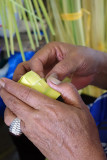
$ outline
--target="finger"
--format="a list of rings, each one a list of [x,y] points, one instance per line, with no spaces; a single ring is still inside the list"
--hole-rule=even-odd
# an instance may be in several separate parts
[[[1,84],[4,89],[9,93],[12,95],[13,95],[19,99],[23,102],[32,107],[39,110],[43,107],[42,106],[48,105],[47,104],[47,102],[52,103],[53,99],[50,98],[42,94],[37,91],[23,85],[15,82],[11,80],[4,78],[3,77],[1,81],[0,79],[0,83],[1,82],[3,83]]]
[[[77,107],[81,108],[81,105],[79,104],[83,103],[81,98],[77,90],[74,86],[73,84],[69,83],[61,83],[61,81],[57,80],[58,79],[51,77],[53,78],[48,78],[48,79],[47,81],[50,86],[51,87],[61,93],[61,95],[64,100],[67,104],[70,104]]]
[[[54,73],[57,74],[58,78],[61,80],[62,80],[67,76],[69,76],[74,73],[78,70],[78,67],[80,64],[79,63],[75,57],[76,57],[74,53],[74,50],[75,46],[68,44],[63,43],[59,43],[59,44],[55,46],[56,54],[56,55],[58,62],[57,62],[46,76],[47,79],[48,77],[49,76]],[[73,54],[67,54],[71,52]],[[77,61],[78,63],[78,64],[77,66]],[[72,59],[72,63],[71,61]]]
[[[48,66],[54,64],[56,60],[56,54],[55,43],[50,43],[46,45],[36,53],[30,61],[30,66],[31,70],[32,70],[38,74],[42,77],[46,76],[44,74],[44,69],[45,67],[43,66],[48,65]]]
[[[7,126],[10,126],[14,119],[17,118],[13,113],[14,112],[10,112],[12,111],[8,108],[5,109],[4,117],[4,121]],[[20,123],[21,130],[22,132],[26,130],[26,126],[24,122],[21,120],[21,125]]]
[[[28,105],[21,101],[17,98],[11,94],[6,91],[5,89],[1,89],[0,93],[1,97],[6,105],[16,116],[17,117],[25,122],[25,121],[30,119],[30,115],[31,117],[35,111],[36,113],[36,109],[34,112],[34,109],[28,106]]]
[[[58,76],[58,79],[63,80],[66,76],[70,75],[71,71],[70,67],[69,63],[70,64],[68,60],[66,59],[65,59],[61,61],[54,66],[51,71],[47,74],[46,78],[52,74],[54,73],[55,74]]]
[[[8,108],[6,108],[4,114],[4,121],[7,126],[10,126],[13,121],[16,117],[13,113],[14,112],[10,112],[12,111]]]
[[[13,76],[13,80],[17,82],[22,76],[23,75],[27,72],[30,71],[29,62],[30,61],[25,61],[27,62],[23,62],[18,65],[15,71]]]

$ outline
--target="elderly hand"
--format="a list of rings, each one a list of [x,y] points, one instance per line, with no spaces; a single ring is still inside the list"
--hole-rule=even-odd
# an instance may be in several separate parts
[[[34,56],[30,61],[21,63],[17,68],[14,75],[13,80],[18,81],[22,75],[26,73],[27,71],[32,70],[39,74],[42,77],[48,77],[51,73],[56,73],[59,79],[61,80],[65,78],[67,76],[72,77],[72,83],[77,87],[75,88],[80,89],[90,84],[96,85],[103,88],[107,88],[106,81],[107,77],[106,75],[106,79],[104,72],[107,76],[107,63],[106,64],[107,58],[107,54],[102,53],[86,47],[76,46],[69,44],[57,42],[53,42],[46,45],[34,55]]]
[[[7,107],[5,114],[5,123],[9,126],[13,120],[17,117],[21,120],[21,127],[22,131],[46,157],[50,160],[106,160],[103,150],[101,146],[97,129],[95,123],[86,106],[81,99],[76,89],[72,84],[66,83],[61,83],[57,85],[51,82],[51,77],[48,81],[48,83],[51,87],[60,92],[65,102],[65,103],[60,102],[52,99],[40,93],[22,85],[10,80],[3,78],[0,82],[1,89],[0,90],[0,94],[3,100]]]

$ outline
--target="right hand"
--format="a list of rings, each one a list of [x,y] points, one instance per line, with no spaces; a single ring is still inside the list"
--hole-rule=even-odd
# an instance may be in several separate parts
[[[100,141],[97,128],[93,119],[87,107],[82,100],[75,87],[70,83],[61,83],[57,85],[50,81],[48,82],[52,88],[60,92],[63,99],[64,103],[52,99],[32,89],[20,84],[5,78],[0,79],[0,94],[3,100],[7,107],[4,118],[5,118],[5,123],[9,126],[17,116],[21,121],[21,130],[36,147],[50,160],[106,160],[106,158],[102,147]]]
[[[94,81],[96,73],[100,72],[100,65],[102,62],[101,53],[92,49],[85,47],[80,46],[76,46],[69,44],[57,42],[52,42],[46,45],[36,53],[30,61],[24,62],[20,64],[19,65],[16,70],[14,74],[13,80],[18,81],[22,75],[29,71],[30,70],[32,70],[39,74],[42,77],[46,77],[46,78],[50,75],[54,73],[57,74],[59,80],[61,80],[65,78],[67,76],[71,77],[72,75],[72,83],[77,87],[75,88],[80,89],[90,84]]]

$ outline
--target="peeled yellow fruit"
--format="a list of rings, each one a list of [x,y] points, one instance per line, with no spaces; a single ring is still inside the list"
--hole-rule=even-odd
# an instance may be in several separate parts
[[[33,89],[38,91],[51,98],[56,99],[60,96],[60,93],[51,88],[46,82],[45,79],[41,78],[38,74],[32,71],[29,72],[28,71],[25,75],[24,74],[18,82]]]

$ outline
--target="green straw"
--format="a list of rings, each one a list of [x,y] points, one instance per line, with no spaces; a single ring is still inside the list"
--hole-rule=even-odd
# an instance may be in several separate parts
[[[70,43],[75,44],[73,33],[72,21],[64,21],[64,23],[65,27],[64,25],[68,38],[68,42],[72,42]],[[71,5],[69,4],[71,4],[70,1],[71,0],[66,1],[64,0],[60,1],[62,2],[62,13],[70,13],[71,11]]]
[[[24,8],[22,5],[19,4],[19,0],[17,0],[17,2],[14,1],[14,0],[8,0],[10,1],[18,7],[18,9],[21,9],[19,10],[21,12],[22,10],[28,13],[29,14],[33,17],[33,20],[34,20],[35,26],[37,30],[38,36],[40,41],[43,38],[41,36],[37,21],[38,19],[41,23],[43,20],[34,14],[34,12],[30,12],[28,9]],[[29,3],[30,1],[28,1]],[[20,17],[21,18],[22,16]],[[21,14],[20,14],[21,15]]]
[[[56,33],[56,37],[58,37],[58,40],[64,42],[68,39],[67,38],[64,28],[63,23],[60,16],[60,11],[58,7],[58,3],[57,0],[53,0],[55,1],[51,0],[49,1],[50,3],[53,15],[55,28],[56,30],[55,29]]]
[[[0,1],[1,3],[0,7],[1,9],[0,13],[3,29],[3,31],[6,47],[8,58],[10,55],[9,46],[10,44],[11,53],[14,54],[14,34],[16,31],[16,35],[19,46],[20,52],[21,52],[23,61],[25,61],[24,53],[21,39],[19,31],[18,26],[15,15],[17,14],[21,20],[23,18],[24,23],[26,28],[29,41],[33,50],[35,50],[35,45],[34,40],[35,40],[37,48],[38,46],[39,48],[39,40],[43,39],[42,38],[39,27],[38,23],[38,19],[41,25],[42,30],[44,34],[45,39],[48,44],[49,41],[48,36],[45,25],[45,21],[43,20],[42,11],[43,13],[50,30],[53,35],[55,35],[55,33],[51,23],[45,7],[42,0],[22,0],[2,0]],[[29,27],[28,20],[31,24],[31,26],[33,30],[35,39],[33,40],[33,35],[32,35]],[[8,40],[7,33],[9,32],[9,43]],[[35,8],[37,12],[37,15],[35,15]],[[27,18],[26,12],[27,14],[28,12],[28,19]],[[34,3],[34,7],[33,5]],[[25,4],[25,8],[24,6]],[[41,11],[40,9],[41,7]]]
[[[33,28],[34,35],[37,47],[39,47],[38,37],[36,31],[36,30],[32,16],[28,13],[29,19]],[[31,10],[30,5],[29,5],[27,0],[24,1],[26,6],[28,10]]]
[[[30,31],[27,19],[26,15],[23,9],[22,12],[22,13],[25,24],[27,31],[28,36],[32,49],[35,50],[35,45]],[[21,0],[18,0],[19,4],[22,5],[23,5]]]
[[[43,13],[48,25],[49,25],[50,30],[53,35],[55,35],[55,32],[52,25],[48,15],[46,9],[42,0],[38,0],[38,1]]]
[[[0,14],[2,23],[4,36],[6,48],[7,52],[7,56],[10,57],[9,47],[7,35],[5,23],[5,19],[4,18],[6,15],[6,10],[4,6],[5,0],[4,2],[2,1],[1,0],[0,10]]]
[[[17,38],[19,46],[21,53],[23,61],[25,61],[25,58],[22,44],[19,32],[17,24],[16,19],[14,15],[14,13],[13,6],[11,4],[11,9],[10,7],[12,14],[12,18],[14,22],[16,33]]]
[[[8,24],[9,30],[10,44],[11,52],[14,56],[14,46],[13,37],[13,33],[14,29],[12,21],[12,13],[10,8],[11,8],[10,4],[11,6],[11,2],[10,1],[6,1],[7,3],[7,10]]]
[[[34,5],[36,9],[38,17],[41,19],[42,19],[42,15],[39,9],[39,6],[37,0],[33,0]],[[46,41],[48,44],[49,41],[46,30],[44,24],[44,22],[42,21],[40,21],[41,25],[44,35]]]
[[[26,12],[31,14],[32,16],[38,20],[43,21],[42,19],[37,16],[33,13],[32,13],[27,9],[25,8],[21,5],[20,5],[18,1],[20,0],[17,0],[17,2],[13,0],[8,0],[10,1],[14,4],[21,9],[22,9]]]
[[[22,19],[21,8],[15,4],[18,3],[18,0],[16,0],[16,3],[11,2],[15,5],[14,6],[18,7],[17,8],[17,10],[20,20]]]
[[[33,17],[33,19],[35,26],[36,27],[39,39],[40,41],[42,38],[40,31],[40,28],[39,30],[37,19]],[[27,1],[27,2],[29,5],[31,13],[34,13],[34,11],[31,1]]]

